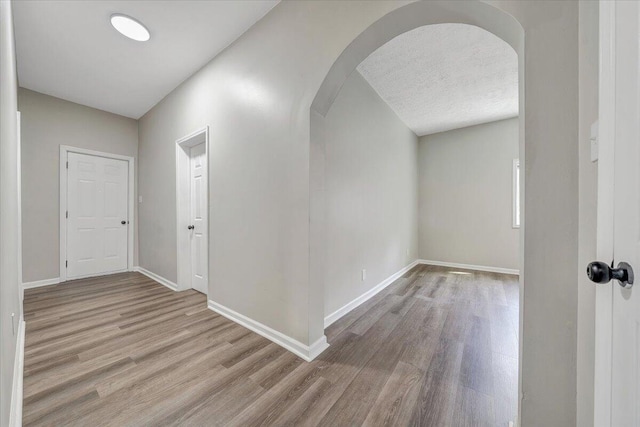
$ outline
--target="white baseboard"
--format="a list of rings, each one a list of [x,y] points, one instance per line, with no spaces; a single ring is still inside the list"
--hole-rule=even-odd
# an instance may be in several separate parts
[[[139,266],[135,266],[132,270],[142,274],[152,279],[170,289],[176,292],[178,288],[175,283],[146,269]]]
[[[418,260],[416,260],[399,271],[390,276],[371,289],[332,313],[325,317],[324,322],[324,327],[326,328],[339,319],[374,296],[392,283],[418,264]]]
[[[309,350],[308,352],[309,356],[308,360],[305,358],[309,362],[313,360],[321,354],[330,346],[327,341],[326,334],[321,337],[309,346]]]
[[[30,282],[26,282],[22,284],[22,288],[24,289],[28,289],[58,284],[60,283],[60,279],[59,277],[57,278],[53,278]]]
[[[135,266],[132,270],[133,271],[139,272],[166,286],[175,291],[177,288],[176,284],[166,279],[139,266]],[[22,292],[26,289],[36,288],[45,286],[54,285],[61,283],[60,278],[50,278],[52,279],[47,279],[30,282],[26,282],[22,284]],[[101,273],[99,274],[90,275],[85,277],[80,277],[83,279],[85,278],[98,277],[111,274],[113,273]],[[71,280],[75,280],[79,278],[68,279]]]
[[[421,259],[417,261],[421,264],[448,267],[462,269],[479,271],[499,273],[506,274],[515,275],[519,275],[519,270],[506,268],[485,266],[473,265],[440,261],[426,260]]]
[[[22,283],[20,287],[20,295],[21,301],[24,301],[24,293],[25,289],[29,289],[58,284],[60,283],[60,278],[52,278],[50,279],[46,279],[37,281],[27,282]]]
[[[308,346],[288,336],[254,320],[209,299],[208,304],[208,308],[217,313],[229,319],[266,338],[297,355],[308,362],[313,360],[325,350],[330,347],[324,335],[314,343]]]
[[[13,382],[9,423],[9,427],[18,427],[22,426],[23,385],[24,352],[25,336],[25,322],[21,316],[19,323],[14,364]]]

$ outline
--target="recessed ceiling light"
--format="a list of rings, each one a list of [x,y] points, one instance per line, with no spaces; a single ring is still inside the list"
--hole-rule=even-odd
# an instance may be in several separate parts
[[[122,14],[113,14],[111,17],[111,24],[118,32],[131,39],[138,41],[146,41],[150,39],[150,34],[146,27],[141,23],[133,18]]]

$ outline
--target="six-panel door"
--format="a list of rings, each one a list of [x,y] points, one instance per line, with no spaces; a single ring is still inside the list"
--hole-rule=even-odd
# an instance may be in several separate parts
[[[191,231],[191,273],[192,288],[207,295],[208,246],[207,243],[208,229],[207,218],[208,205],[207,188],[206,145],[203,143],[190,148],[191,200],[191,223],[194,227]]]
[[[128,258],[127,246],[128,238],[128,162],[109,158],[70,152],[68,156],[67,187],[67,275],[69,279],[117,272],[127,270]]]

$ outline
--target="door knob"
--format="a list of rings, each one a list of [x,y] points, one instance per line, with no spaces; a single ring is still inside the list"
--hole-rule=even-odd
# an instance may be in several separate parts
[[[587,274],[590,280],[596,283],[607,283],[613,279],[617,280],[622,287],[628,289],[632,287],[634,280],[634,276],[632,266],[625,262],[620,262],[616,268],[612,268],[613,262],[611,268],[607,263],[596,261],[590,263],[587,267]]]
[[[194,225],[190,225],[187,227],[189,230],[192,230],[196,227]]]
[[[125,225],[127,222],[128,221],[122,220],[121,223],[123,225]]]

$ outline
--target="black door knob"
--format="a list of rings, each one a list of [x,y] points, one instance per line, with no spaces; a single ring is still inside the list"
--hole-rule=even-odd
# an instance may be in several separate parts
[[[607,283],[613,279],[617,280],[622,287],[627,288],[631,288],[634,281],[634,276],[632,266],[625,262],[620,262],[616,268],[612,268],[607,263],[596,261],[590,263],[587,267],[587,274],[590,280],[596,283]]]
[[[121,223],[123,225],[125,225],[127,222],[128,221],[122,220]]]
[[[189,230],[192,230],[196,227],[194,225],[190,225],[187,227]]]

